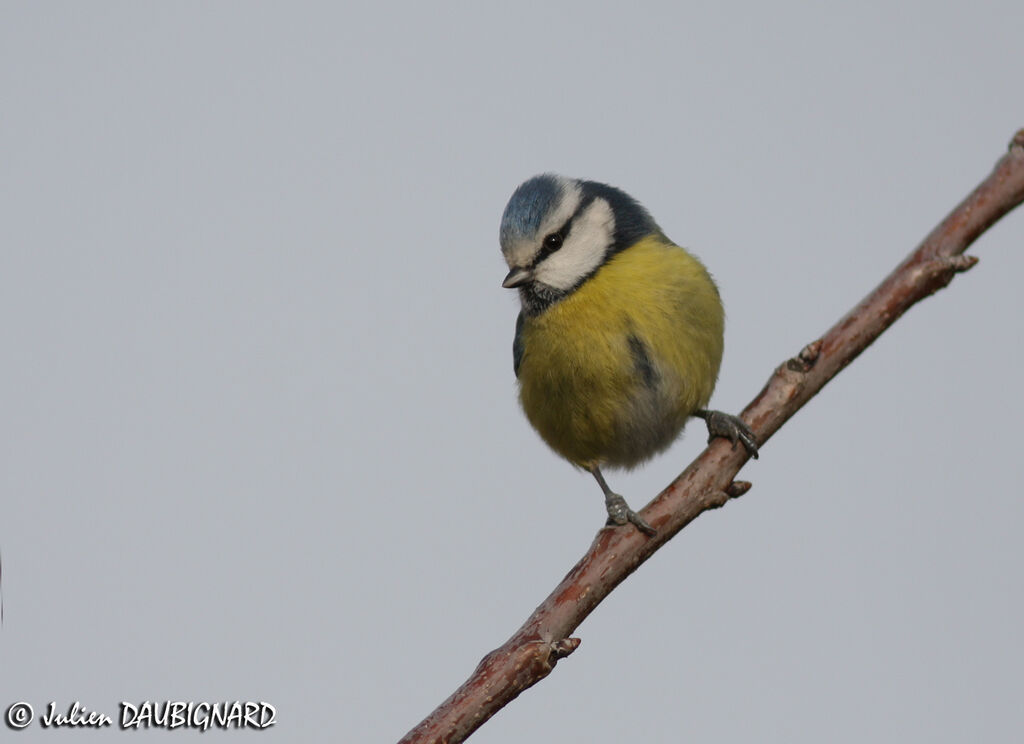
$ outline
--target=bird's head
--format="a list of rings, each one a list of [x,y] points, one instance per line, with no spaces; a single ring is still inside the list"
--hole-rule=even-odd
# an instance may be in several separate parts
[[[516,189],[505,208],[500,227],[501,250],[510,269],[501,286],[519,289],[524,311],[533,316],[572,292],[596,272],[611,257],[647,235],[661,231],[644,208],[631,197],[616,188],[597,182],[579,180],[553,174],[542,174],[527,180]]]

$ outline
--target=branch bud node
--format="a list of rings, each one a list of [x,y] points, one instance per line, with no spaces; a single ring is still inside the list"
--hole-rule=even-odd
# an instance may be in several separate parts
[[[796,357],[790,359],[787,363],[787,367],[790,371],[802,373],[808,372],[814,365],[820,355],[822,344],[822,339],[817,339],[804,347]]]
[[[553,662],[572,654],[579,646],[582,639],[575,637],[571,637],[551,643],[551,661]]]
[[[975,256],[961,255],[963,254],[949,257],[948,262],[950,267],[956,272],[960,273],[968,270],[978,263],[979,258]]]
[[[726,493],[732,498],[738,498],[748,492],[752,488],[752,483],[748,481],[734,481],[726,488]]]

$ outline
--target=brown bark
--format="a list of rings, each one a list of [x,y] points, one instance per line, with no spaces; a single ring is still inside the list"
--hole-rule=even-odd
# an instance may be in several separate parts
[[[470,678],[402,740],[402,744],[417,742],[461,742],[511,700],[549,674],[558,660],[575,651],[581,640],[568,636],[622,580],[703,511],[721,506],[750,489],[750,483],[732,480],[748,458],[744,450],[718,439],[640,513],[659,532],[651,539],[632,527],[602,528],[587,553],[508,641],[484,657]],[[991,174],[968,195],[883,282],[824,334],[776,369],[765,386],[741,414],[762,445],[797,411],[914,304],[946,286],[956,274],[972,267],[978,260],[961,254],[988,228],[1024,200],[1024,128],[1013,137],[1008,153],[999,160]]]

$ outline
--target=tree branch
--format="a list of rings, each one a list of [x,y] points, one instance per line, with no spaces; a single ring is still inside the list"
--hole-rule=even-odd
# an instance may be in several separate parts
[[[602,528],[587,553],[508,641],[484,657],[469,679],[400,742],[460,742],[524,690],[548,676],[558,660],[573,652],[581,641],[569,635],[611,591],[681,529],[706,510],[719,507],[750,489],[750,483],[732,480],[748,458],[744,450],[718,438],[640,513],[659,533],[651,539],[632,528]],[[955,275],[974,266],[978,259],[961,255],[978,236],[1024,200],[1024,128],[1013,137],[1007,154],[1000,159],[991,174],[966,197],[883,282],[820,338],[808,344],[797,356],[782,363],[741,415],[763,444],[795,413],[914,304],[949,284]]]

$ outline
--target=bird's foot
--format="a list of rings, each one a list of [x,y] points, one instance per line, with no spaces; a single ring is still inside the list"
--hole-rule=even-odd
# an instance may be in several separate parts
[[[655,536],[658,532],[630,508],[625,500],[621,495],[609,492],[606,496],[606,506],[608,514],[607,525],[623,525],[630,523],[649,536]]]
[[[732,443],[734,448],[738,443],[742,443],[749,456],[758,459],[758,446],[754,434],[743,420],[736,416],[713,410],[706,410],[700,409],[693,414],[704,419],[709,433],[708,444],[716,437],[728,438]]]

